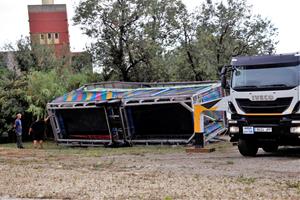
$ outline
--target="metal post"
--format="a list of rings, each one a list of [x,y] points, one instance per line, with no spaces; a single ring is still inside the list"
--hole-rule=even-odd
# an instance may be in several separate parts
[[[204,136],[203,132],[201,133],[195,133],[195,147],[198,148],[204,148]]]
[[[123,132],[123,138],[124,142],[126,139],[127,133],[126,133],[124,120],[123,113],[123,109],[125,109],[120,106],[119,108],[120,118],[122,126]]]
[[[126,107],[123,108],[124,112],[124,124],[125,122],[124,126],[126,129],[126,139],[130,139],[131,141],[132,136],[131,131],[130,127],[131,128],[129,123],[127,114]]]
[[[204,146],[204,116],[203,112],[205,109],[200,105],[194,105],[194,123],[195,141],[195,147],[198,147],[203,148]]]
[[[204,148],[205,144],[204,135],[204,115],[203,111],[204,111],[202,107],[198,108],[196,108],[196,116],[195,120],[198,120],[199,125],[198,129],[195,130],[195,147],[198,148]]]
[[[59,138],[58,133],[59,124],[57,123],[55,113],[54,114],[53,110],[50,110],[48,107],[47,113],[48,111],[48,115],[51,117],[49,118],[53,133],[54,137],[54,140],[57,142]]]
[[[107,113],[105,106],[104,108],[103,106],[106,118],[107,125],[109,132],[109,136],[110,134],[111,141],[113,141],[112,132],[111,134],[110,126]]]

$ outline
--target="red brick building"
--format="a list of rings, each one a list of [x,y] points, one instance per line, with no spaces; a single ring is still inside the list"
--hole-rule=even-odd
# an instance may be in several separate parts
[[[48,45],[54,47],[55,53],[57,57],[64,57],[70,55],[70,46],[69,37],[68,22],[66,4],[54,4],[54,0],[43,0],[41,5],[29,5],[28,8],[29,19],[30,33],[31,40],[33,44]]]

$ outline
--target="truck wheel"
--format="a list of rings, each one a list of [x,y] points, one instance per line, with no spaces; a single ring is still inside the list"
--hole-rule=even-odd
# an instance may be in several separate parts
[[[278,150],[278,145],[276,144],[272,144],[270,145],[266,145],[262,147],[263,150],[268,153],[277,152]]]
[[[239,139],[238,146],[239,151],[241,155],[246,156],[250,156],[252,157],[256,156],[258,150],[258,146],[252,141],[242,140],[244,139]]]

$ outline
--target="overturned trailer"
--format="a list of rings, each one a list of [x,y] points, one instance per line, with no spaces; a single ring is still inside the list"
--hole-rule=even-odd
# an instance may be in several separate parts
[[[92,146],[96,146],[114,142],[144,143],[148,144],[155,143],[189,143],[193,141],[194,133],[194,112],[193,105],[198,102],[208,102],[220,98],[224,95],[219,83],[213,82],[155,83],[135,83],[113,82],[107,82],[87,85],[56,99],[47,105],[55,138],[58,144],[69,145]],[[206,112],[204,120],[204,128],[207,141],[212,140],[215,136],[224,131],[225,116],[223,112]]]

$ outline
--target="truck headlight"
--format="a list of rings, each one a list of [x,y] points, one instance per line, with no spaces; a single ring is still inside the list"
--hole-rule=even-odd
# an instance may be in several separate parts
[[[229,129],[229,132],[232,133],[238,133],[239,131],[239,127],[235,126],[231,126]]]
[[[296,134],[300,134],[300,127],[291,127],[290,130],[290,132]]]

